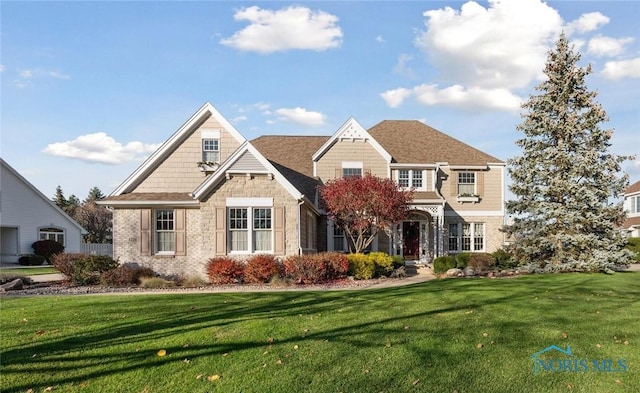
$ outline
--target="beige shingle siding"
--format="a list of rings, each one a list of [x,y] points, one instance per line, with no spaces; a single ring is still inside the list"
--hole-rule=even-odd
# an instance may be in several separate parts
[[[482,184],[479,191],[480,199],[479,203],[457,203],[457,191],[455,186],[459,170],[452,170],[446,166],[441,168],[446,175],[446,180],[442,180],[441,184],[441,193],[445,198],[451,209],[458,211],[501,211],[503,208],[503,192],[502,188],[503,180],[503,175],[501,167],[491,167],[491,169],[482,171],[474,170],[468,170],[469,172],[482,173]],[[478,183],[478,176],[476,176],[476,183]]]
[[[201,129],[220,129],[220,157],[222,162],[228,158],[240,145],[237,140],[218,123],[213,117],[209,117],[199,128],[192,133],[146,178],[133,191],[137,193],[154,192],[190,192],[203,182],[204,174],[199,170],[197,163],[202,161],[202,146]]]
[[[377,152],[371,144],[366,141],[358,140],[354,141],[348,140],[338,141],[318,160],[317,167],[317,174],[323,182],[336,178],[336,171],[342,171],[342,162],[346,161],[363,163],[363,169],[378,177],[388,177],[388,164],[384,158]]]

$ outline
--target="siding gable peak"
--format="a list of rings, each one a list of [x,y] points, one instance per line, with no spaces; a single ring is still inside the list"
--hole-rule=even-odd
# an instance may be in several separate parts
[[[391,162],[392,157],[369,133],[358,121],[351,116],[320,148],[312,157],[313,161],[316,162],[337,142],[343,140],[350,140],[354,141],[359,140],[370,143],[374,148],[387,162]]]
[[[223,117],[211,103],[207,102],[201,107],[151,155],[121,184],[108,196],[117,196],[126,193],[131,192],[177,149],[180,144],[197,130],[207,118],[211,117],[217,121],[224,129],[229,134],[240,144],[245,143],[247,139],[225,118]]]

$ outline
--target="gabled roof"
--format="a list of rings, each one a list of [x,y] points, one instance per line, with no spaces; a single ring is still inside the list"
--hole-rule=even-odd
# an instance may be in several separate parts
[[[631,185],[626,189],[624,194],[627,195],[628,195],[640,192],[640,181],[637,182]]]
[[[268,160],[249,142],[245,142],[211,175],[199,186],[193,191],[192,196],[199,200],[206,198],[214,187],[227,177],[227,172],[242,173],[267,173],[272,175],[289,193],[293,197],[299,200],[309,196],[304,194],[299,190],[281,173],[276,169],[272,163]],[[233,167],[242,159],[246,160],[247,157],[261,165],[260,170],[247,170]]]
[[[130,192],[152,172],[186,139],[210,116],[223,126],[225,130],[231,134],[240,144],[244,143],[246,140],[208,101],[197,111],[168,139],[146,160],[120,185],[109,195],[114,196]]]
[[[343,139],[356,140],[364,140],[369,142],[374,148],[387,162],[391,162],[391,156],[371,134],[365,130],[352,116],[316,151],[312,158],[314,162],[319,159],[338,141]]]
[[[5,161],[0,157],[0,164],[1,168],[0,172],[7,171],[11,172],[14,176],[18,178],[27,188],[31,189],[35,195],[44,200],[51,208],[55,210],[60,214],[73,225],[79,229],[82,235],[88,233],[83,227],[60,208],[52,201],[41,192],[34,186],[25,178]]]
[[[274,166],[281,173],[299,190],[308,197],[313,200],[317,188],[320,184],[319,180],[313,176],[313,165],[312,156],[329,138],[329,136],[280,136],[271,135],[258,137],[250,142],[255,146]]]
[[[393,163],[419,164],[430,163],[447,163],[453,166],[457,165],[472,166],[485,166],[489,164],[504,164],[504,162],[439,131],[419,121],[413,120],[385,120],[369,129],[369,133],[393,157]]]

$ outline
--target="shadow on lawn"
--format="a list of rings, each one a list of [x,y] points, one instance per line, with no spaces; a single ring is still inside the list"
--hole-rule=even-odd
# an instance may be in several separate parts
[[[591,301],[596,302],[601,315],[621,312],[621,307],[632,299],[640,299],[640,289],[637,285],[621,287],[609,284],[608,275],[578,275],[531,276],[501,280],[474,279],[438,280],[423,284],[370,291],[209,294],[134,296],[117,296],[72,304],[73,313],[80,315],[95,312],[96,305],[102,308],[99,312],[118,320],[106,330],[93,330],[73,336],[44,337],[22,346],[4,347],[1,352],[3,379],[21,380],[20,374],[35,373],[49,374],[55,366],[55,377],[37,384],[25,384],[3,387],[9,391],[24,391],[30,388],[41,389],[47,386],[77,383],[99,377],[160,366],[185,358],[195,359],[268,346],[268,338],[275,336],[274,345],[289,345],[323,341],[344,344],[353,349],[385,346],[379,340],[402,346],[428,368],[440,364],[457,364],[473,361],[480,352],[449,344],[455,340],[469,340],[473,346],[483,327],[504,344],[513,346],[528,354],[551,344],[546,336],[537,336],[530,327],[537,325],[560,328],[568,323],[575,323],[561,311],[563,307],[584,310],[586,319],[581,322],[581,329],[589,329],[603,322],[597,318],[587,318]],[[253,322],[269,326],[288,318],[315,315],[337,318],[338,323],[302,334],[288,332],[288,336],[279,336],[277,331],[250,332],[241,342],[227,342],[215,339],[214,332],[238,324]],[[206,330],[208,335],[204,342],[163,346],[172,357],[157,357],[153,349],[113,353],[107,349],[118,344],[134,348],[139,341],[160,343],[181,334]],[[331,370],[337,366],[329,356],[323,363],[313,365],[319,370]],[[628,313],[628,317],[616,317],[619,324],[637,325],[635,316]],[[346,310],[353,318],[337,317],[339,310]],[[466,378],[467,383],[483,376],[470,373]],[[525,310],[515,318],[509,314],[519,309]],[[368,375],[369,382],[375,386],[375,375]],[[135,321],[120,315],[136,315]],[[63,376],[65,371],[74,372],[74,376]],[[87,350],[100,353],[88,355]]]

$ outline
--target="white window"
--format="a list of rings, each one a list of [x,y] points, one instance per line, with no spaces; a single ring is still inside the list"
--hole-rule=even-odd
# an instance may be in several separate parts
[[[202,162],[209,162],[220,163],[220,148],[219,139],[212,139],[206,138],[208,139],[202,139]]]
[[[228,216],[229,250],[233,252],[269,252],[273,250],[272,212],[272,208],[258,207],[234,207],[228,209]],[[252,217],[252,225],[249,227],[249,217]]]
[[[64,231],[65,230],[51,227],[45,228],[39,228],[39,240],[53,240],[58,242],[63,245],[65,245],[65,240]]]
[[[640,213],[640,196],[632,196],[634,197],[630,197],[630,213]]]
[[[472,196],[476,194],[475,187],[475,172],[458,172],[458,196]]]
[[[362,177],[363,173],[363,162],[347,161],[343,161],[342,164],[342,177],[348,177],[355,176]]]
[[[449,225],[449,252],[482,252],[485,248],[485,232],[484,223],[453,223]]]
[[[155,243],[156,253],[160,254],[167,253],[167,254],[175,252],[175,233],[174,210],[155,210],[155,237],[156,241]]]
[[[424,181],[423,170],[415,169],[401,169],[397,171],[397,176],[398,186],[403,188],[407,188],[411,187],[420,190],[426,190]]]

